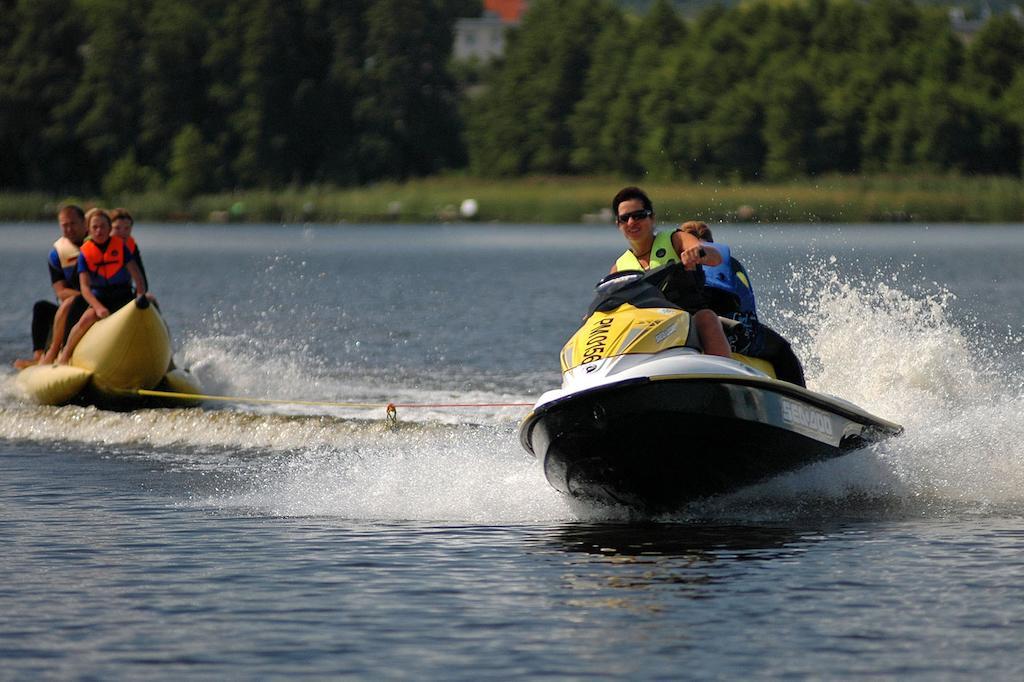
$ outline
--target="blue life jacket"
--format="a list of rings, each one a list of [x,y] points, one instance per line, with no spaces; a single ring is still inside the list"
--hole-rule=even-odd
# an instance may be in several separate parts
[[[757,317],[756,300],[753,289],[744,267],[737,259],[732,257],[729,246],[715,241],[714,246],[722,256],[722,264],[712,267],[704,266],[706,278],[705,285],[713,308],[718,315],[741,322],[741,328],[734,330],[729,338],[733,351],[759,358],[764,348],[765,336]],[[729,304],[721,303],[720,298],[729,299]]]
[[[704,265],[705,286],[725,292],[735,298],[740,314],[745,317],[751,317],[756,320],[756,298],[745,269],[739,261],[732,257],[728,245],[714,241],[713,246],[718,250],[722,257],[722,263],[713,267]]]

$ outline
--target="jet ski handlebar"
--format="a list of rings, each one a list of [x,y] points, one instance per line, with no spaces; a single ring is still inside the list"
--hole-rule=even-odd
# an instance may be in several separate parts
[[[595,288],[595,297],[588,309],[585,319],[597,311],[606,311],[614,309],[623,303],[630,302],[640,307],[654,307],[679,308],[664,297],[662,290],[665,282],[675,269],[684,267],[678,263],[671,263],[647,271],[627,270],[609,274],[599,281]]]

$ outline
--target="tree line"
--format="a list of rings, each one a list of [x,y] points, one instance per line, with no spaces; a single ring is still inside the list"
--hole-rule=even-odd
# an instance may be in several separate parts
[[[611,4],[583,0],[535,1],[491,84],[491,95],[471,102],[467,119],[471,169],[479,173],[613,173],[674,178],[735,177],[781,179],[827,173],[924,171],[1020,175],[1024,145],[1024,29],[1011,15],[995,15],[967,45],[952,33],[946,11],[897,0],[806,0],[794,2],[758,1],[702,12],[693,23],[682,23],[667,0],[656,1],[644,17],[632,21]]]
[[[831,173],[922,171],[1020,175],[1024,164],[1024,27],[1009,15],[996,15],[967,44],[953,33],[945,11],[896,0],[762,0],[705,9],[693,21],[684,21],[668,0],[655,0],[643,15],[625,11],[611,0],[534,0],[499,63],[475,69],[450,64],[454,21],[481,11],[476,0],[0,0],[0,188],[108,195],[165,188],[183,197],[223,189],[311,184],[354,185],[460,169],[476,175],[609,174],[663,178],[781,179]]]
[[[47,0],[0,0],[0,188],[85,192],[100,189],[108,195],[163,187],[185,196],[208,190],[322,182],[342,185],[425,174],[466,164],[457,87],[447,68],[456,17],[480,12],[479,0]]]

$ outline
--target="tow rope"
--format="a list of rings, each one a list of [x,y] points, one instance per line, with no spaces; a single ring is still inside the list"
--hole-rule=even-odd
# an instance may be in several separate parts
[[[324,407],[365,408],[384,408],[386,421],[392,425],[397,424],[397,408],[471,408],[494,407],[532,407],[532,403],[515,402],[505,403],[450,403],[438,402],[432,403],[358,402],[336,401],[313,401],[293,399],[273,399],[238,396],[221,396],[140,389],[133,392],[138,396],[143,396],[194,401],[208,401],[237,402],[259,404],[287,404]]]

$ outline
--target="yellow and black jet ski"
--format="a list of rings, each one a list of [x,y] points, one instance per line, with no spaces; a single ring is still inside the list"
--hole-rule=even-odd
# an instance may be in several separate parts
[[[562,388],[544,393],[519,427],[522,446],[541,460],[547,480],[556,489],[571,496],[630,506],[648,511],[671,511],[699,498],[728,492],[900,433],[903,427],[872,415],[849,402],[776,379],[769,362],[736,354],[731,359],[703,354],[689,315],[669,302],[660,289],[674,264],[645,272],[629,271],[610,275],[600,282],[586,320],[561,352]]]
[[[138,389],[158,390],[195,395],[202,394],[200,383],[187,370],[173,367],[170,335],[158,309],[143,295],[92,326],[82,338],[73,352],[68,365],[34,365],[21,370],[17,376],[16,383],[27,397],[39,404],[58,405],[69,403],[93,404],[114,409],[128,409],[166,404],[187,405],[190,401],[176,400],[170,403],[154,398],[139,395]]]

